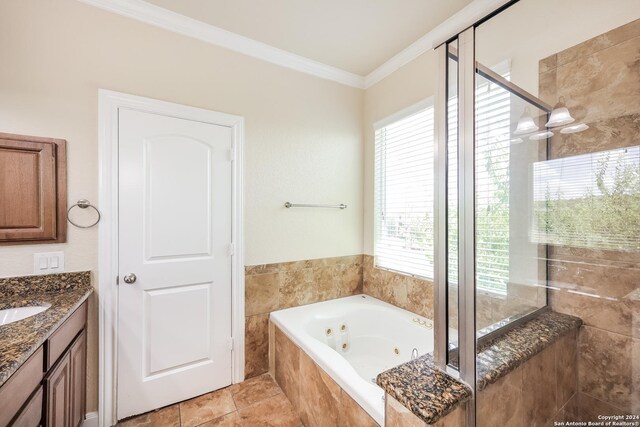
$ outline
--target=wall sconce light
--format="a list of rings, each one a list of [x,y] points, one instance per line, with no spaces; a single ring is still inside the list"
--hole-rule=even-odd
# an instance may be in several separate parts
[[[551,137],[554,135],[553,132],[549,131],[542,131],[529,136],[529,139],[534,141],[546,139]]]
[[[533,132],[539,129],[535,123],[530,113],[529,108],[525,108],[519,120],[516,128],[512,135],[521,135]]]
[[[579,123],[574,125],[563,127],[560,131],[561,134],[569,134],[581,132],[585,130],[589,129],[589,126],[583,123]]]
[[[571,115],[565,104],[565,98],[561,96],[558,103],[554,107],[550,115],[549,121],[544,125],[547,127],[556,127],[566,125],[574,122],[575,120]]]

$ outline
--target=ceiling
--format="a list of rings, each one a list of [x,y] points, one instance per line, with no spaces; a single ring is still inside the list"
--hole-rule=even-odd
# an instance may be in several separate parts
[[[250,0],[146,0],[148,2],[200,21],[343,70],[360,75],[366,75],[471,2],[470,0]]]

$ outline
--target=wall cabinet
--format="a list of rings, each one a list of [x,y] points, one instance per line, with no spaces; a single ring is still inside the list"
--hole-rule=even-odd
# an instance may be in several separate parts
[[[18,369],[0,389],[0,427],[79,427],[84,420],[86,391],[86,362],[87,348],[86,331],[87,303],[85,302],[55,331],[51,335],[47,341]]]
[[[61,139],[46,138],[0,133],[0,244],[57,243],[66,241],[66,141]]]

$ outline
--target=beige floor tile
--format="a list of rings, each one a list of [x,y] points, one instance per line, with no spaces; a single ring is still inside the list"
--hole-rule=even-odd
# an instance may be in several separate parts
[[[184,402],[180,403],[180,412],[182,427],[194,427],[222,416],[235,411],[236,409],[231,393],[228,388],[206,394]]]
[[[239,409],[249,406],[259,401],[273,396],[282,392],[280,388],[269,374],[264,374],[259,376],[234,385],[230,388],[236,407]]]
[[[180,427],[180,417],[179,406],[178,404],[156,410],[121,422],[116,425],[119,427]]]
[[[219,418],[212,420],[200,425],[199,427],[242,427],[241,421],[237,411],[236,411]]]
[[[252,405],[240,410],[239,413],[243,427],[301,427],[302,423],[288,400],[284,394],[279,394],[256,403]]]

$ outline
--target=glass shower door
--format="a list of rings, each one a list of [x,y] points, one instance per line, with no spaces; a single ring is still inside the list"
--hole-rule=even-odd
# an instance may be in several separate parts
[[[603,417],[617,415],[640,416],[640,172],[640,70],[640,4],[621,0],[585,3],[570,1],[522,0],[475,27],[474,138],[474,209],[476,368],[476,426],[515,425],[545,426],[565,422],[602,422]],[[504,331],[546,315],[545,329],[528,334],[518,345],[503,345],[499,351],[485,350],[503,337]],[[583,325],[558,334],[548,332],[579,317]]]

